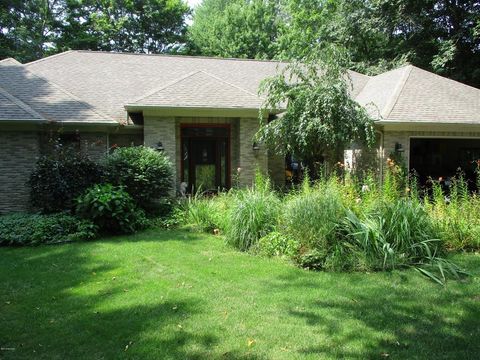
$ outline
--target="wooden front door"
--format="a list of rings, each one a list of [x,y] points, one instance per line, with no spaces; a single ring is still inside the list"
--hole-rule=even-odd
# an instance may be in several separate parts
[[[181,128],[182,144],[182,182],[187,182],[189,192],[215,192],[230,188],[230,159],[229,155],[230,139],[230,130],[228,126],[198,126],[183,125]]]

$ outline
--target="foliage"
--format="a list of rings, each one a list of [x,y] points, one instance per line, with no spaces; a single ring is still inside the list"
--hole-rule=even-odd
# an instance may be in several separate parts
[[[21,1],[3,1],[0,10],[0,58],[9,56],[23,62],[35,60],[44,56],[71,49],[80,49],[114,51],[126,51],[146,53],[156,53],[176,50],[185,40],[186,27],[185,20],[190,11],[187,4],[180,0],[124,0],[120,1],[98,0],[73,1],[67,0],[41,0]]]
[[[260,1],[246,1],[206,0],[194,16],[190,38],[194,49],[205,55],[236,56],[254,58],[265,57],[286,60],[298,60],[310,55],[320,47],[335,45],[344,47],[350,56],[349,68],[372,75],[392,69],[408,62],[420,67],[477,87],[480,85],[480,72],[476,65],[479,61],[480,50],[480,6],[477,0],[469,0],[457,2],[448,1],[376,0],[372,1],[362,0],[284,0],[273,2],[263,1],[264,25],[258,25],[260,14],[244,18]],[[238,26],[232,30],[232,24],[237,24],[241,18],[247,26]]]
[[[184,204],[185,212],[185,220],[186,224],[191,225],[198,230],[211,233],[216,229],[220,230],[224,233],[226,232],[228,224],[229,208],[229,203],[233,200],[231,195],[224,193],[214,197],[203,197],[198,194],[187,199]]]
[[[129,147],[117,148],[112,153],[107,156],[106,165],[107,175],[110,182],[115,185],[122,186],[137,203],[137,205],[145,209],[149,209],[153,204],[155,200],[167,197],[169,196],[173,186],[173,173],[172,166],[168,158],[163,152],[159,152],[147,147],[139,146],[137,147]]]
[[[16,214],[0,216],[0,245],[20,246],[25,245],[51,244],[63,242],[67,242],[93,239],[96,235],[97,231],[97,227],[87,220],[81,220],[76,217],[65,214],[60,213],[49,215],[27,214]]]
[[[213,56],[244,58],[271,59],[276,53],[275,39],[278,31],[276,2],[271,0],[235,0],[231,1],[223,0],[204,0],[195,10],[191,27],[189,28],[190,52],[197,54]]]
[[[100,185],[96,185],[90,188],[81,196],[76,200],[76,213],[81,217],[90,220],[97,225],[103,231],[109,233],[132,233],[146,226],[147,221],[143,210],[137,208],[133,199],[123,188],[114,186],[110,184],[104,184]]]
[[[252,252],[260,255],[269,257],[276,256],[282,256],[291,257],[295,255],[298,251],[299,243],[289,238],[280,232],[274,231],[259,239],[257,244],[252,247]]]
[[[338,49],[332,48],[317,53],[312,57],[306,58],[299,62],[294,62],[286,66],[280,74],[265,80],[261,87],[261,91],[266,94],[265,109],[279,109],[283,104],[287,104],[286,111],[274,121],[268,122],[261,121],[261,126],[257,135],[260,141],[264,142],[268,148],[278,152],[294,154],[304,160],[312,176],[316,176],[315,163],[325,159],[331,163],[337,162],[337,152],[345,146],[355,141],[371,144],[374,139],[373,121],[364,109],[350,97],[348,75],[342,61],[342,53]]]
[[[61,151],[54,155],[44,156],[39,159],[33,172],[30,177],[28,184],[30,188],[30,202],[35,207],[46,213],[56,212],[71,209],[74,205],[74,199],[92,185],[101,181],[103,176],[103,168],[82,154],[75,151]]]
[[[345,206],[335,179],[328,182],[320,182],[314,186],[310,186],[308,178],[303,183],[301,189],[287,196],[285,200],[280,222],[282,231],[289,237],[295,239],[305,248],[312,248],[325,249],[329,238],[336,227],[336,225],[345,214]]]
[[[247,251],[260,240],[259,239],[273,231],[276,225],[280,208],[280,202],[277,196],[272,190],[268,180],[257,174],[256,184],[255,187],[236,192],[230,212],[229,223],[227,230],[226,238],[226,242],[242,251]]]

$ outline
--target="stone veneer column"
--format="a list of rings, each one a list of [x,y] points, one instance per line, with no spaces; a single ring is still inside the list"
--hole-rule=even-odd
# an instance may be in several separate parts
[[[241,170],[239,178],[239,186],[250,186],[253,184],[255,172],[257,168],[267,174],[268,169],[268,165],[266,151],[264,147],[260,144],[260,150],[256,151],[253,150],[253,139],[259,127],[258,120],[257,118],[241,118],[239,121],[239,132],[240,136],[239,147],[239,166]],[[232,169],[232,174],[235,169]]]
[[[177,169],[175,169],[176,165],[176,142],[175,119],[174,117],[145,117],[144,122],[144,145],[150,147],[156,147],[159,141],[162,143],[165,153],[169,158],[174,168],[173,183],[175,189],[177,189],[176,180]]]

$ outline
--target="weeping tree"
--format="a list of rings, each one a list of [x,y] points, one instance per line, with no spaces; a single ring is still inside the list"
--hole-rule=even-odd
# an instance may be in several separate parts
[[[266,96],[261,114],[274,109],[286,109],[281,114],[271,121],[260,120],[261,125],[256,137],[270,150],[276,153],[293,154],[303,162],[312,177],[317,177],[318,167],[321,163],[332,164],[339,160],[339,155],[344,147],[354,142],[372,146],[375,136],[372,117],[351,97],[352,84],[345,66],[348,62],[344,52],[332,46],[326,49],[316,51],[299,61],[292,62],[279,71],[277,75],[267,79],[260,85],[260,93]]]

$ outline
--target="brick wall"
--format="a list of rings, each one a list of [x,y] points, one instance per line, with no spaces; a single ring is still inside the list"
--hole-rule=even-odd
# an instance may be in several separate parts
[[[25,211],[28,209],[29,194],[29,189],[26,184],[39,156],[39,137],[37,133],[33,132],[27,132],[5,131],[0,131],[0,214],[12,212]]]
[[[169,156],[175,166],[175,182],[177,190],[181,179],[180,168],[180,158],[181,154],[180,143],[180,124],[230,124],[231,128],[231,167],[232,177],[236,175],[237,168],[241,168],[240,174],[238,178],[240,186],[252,185],[254,177],[255,169],[259,168],[266,171],[267,167],[267,158],[265,150],[253,151],[253,137],[258,128],[258,118],[252,118],[190,117],[152,117],[146,116],[144,122],[144,145],[154,147],[160,140],[164,148],[165,153]],[[232,184],[234,183],[234,179],[232,178]]]

